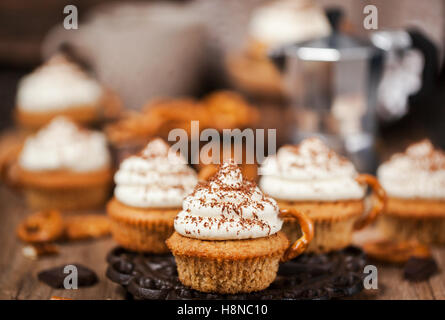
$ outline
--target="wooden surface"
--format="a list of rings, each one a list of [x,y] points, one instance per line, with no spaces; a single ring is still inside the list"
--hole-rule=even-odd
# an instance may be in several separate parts
[[[108,251],[115,246],[111,238],[99,240],[60,244],[60,255],[40,259],[35,261],[23,256],[22,252],[23,244],[15,237],[15,229],[17,225],[29,212],[24,205],[21,197],[0,185],[0,299],[48,299],[52,296],[58,296],[76,299],[125,299],[125,294],[122,288],[108,280],[105,275],[106,267],[105,257]],[[379,290],[365,290],[353,299],[445,299],[445,273],[441,273],[433,277],[428,281],[419,283],[411,283],[402,279],[402,269],[397,267],[376,265],[378,269],[378,276]],[[94,270],[100,278],[99,283],[92,287],[75,290],[55,290],[37,280],[37,273],[43,269],[72,263],[80,263]],[[434,249],[434,255],[441,269],[445,271],[445,249]]]

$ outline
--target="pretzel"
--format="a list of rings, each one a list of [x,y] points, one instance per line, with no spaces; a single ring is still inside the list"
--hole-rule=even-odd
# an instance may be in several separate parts
[[[385,190],[381,186],[377,179],[373,176],[368,174],[360,174],[356,179],[357,182],[361,184],[367,184],[372,189],[374,198],[376,200],[372,208],[366,215],[355,222],[354,227],[355,230],[360,230],[372,223],[377,217],[381,213],[382,213],[385,207],[387,198]]]
[[[293,218],[298,220],[301,230],[302,236],[289,246],[289,247],[284,253],[281,259],[281,262],[285,262],[290,260],[298,256],[304,252],[307,248],[309,244],[312,240],[314,235],[314,227],[312,221],[303,213],[299,211],[292,209],[281,209],[279,214],[281,218]]]
[[[55,255],[59,253],[59,250],[57,246],[51,243],[33,243],[35,244],[30,244],[24,247],[22,251],[23,255],[28,258],[34,260],[35,260],[40,257],[44,256]]]
[[[60,212],[56,210],[49,210],[35,213],[28,217],[18,226],[17,230],[17,234],[19,238],[25,242],[35,243],[46,242],[50,242],[56,240],[62,236],[64,229],[63,221]]]
[[[372,241],[364,244],[363,249],[369,257],[380,261],[392,263],[405,263],[412,257],[426,258],[431,256],[430,250],[426,245],[422,245],[415,241],[407,241],[399,242],[388,240],[380,240],[376,241]]]
[[[80,215],[68,216],[64,219],[65,235],[69,240],[78,240],[92,238],[96,238],[108,235],[110,232],[110,222],[107,216],[95,214],[91,214],[87,215]]]

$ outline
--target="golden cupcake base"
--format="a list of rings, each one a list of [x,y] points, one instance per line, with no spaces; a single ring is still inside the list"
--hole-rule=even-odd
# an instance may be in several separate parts
[[[94,105],[79,105],[64,109],[55,111],[39,112],[35,112],[23,111],[18,107],[16,107],[15,116],[17,122],[19,126],[30,131],[35,131],[47,124],[53,119],[58,116],[64,116],[68,118],[74,122],[81,125],[88,125],[97,122],[99,119],[99,110],[98,106]]]
[[[426,244],[445,244],[445,201],[438,200],[416,199],[404,199],[389,197],[387,203],[386,211],[378,220],[378,226],[384,236],[390,239],[403,241],[410,240],[416,240],[421,243]]]
[[[109,188],[105,186],[95,186],[91,187],[77,188],[59,190],[55,189],[50,189],[28,188],[25,191],[25,196],[28,206],[33,209],[51,209],[70,210],[93,209],[100,208],[106,201],[109,195]]]
[[[23,187],[26,200],[29,206],[34,209],[53,209],[68,210],[91,209],[99,208],[105,203],[109,195],[110,188],[112,177],[112,170],[108,168],[92,172],[72,172],[67,170],[47,171],[29,171],[17,166],[17,183]]]
[[[121,203],[117,199],[113,198],[107,205],[107,212],[111,220],[111,231],[114,239],[118,244],[127,249],[132,251],[161,254],[170,252],[165,243],[174,231],[174,219],[181,208],[171,209],[166,209],[162,208],[152,209],[130,207]]]
[[[185,237],[175,232],[166,242],[175,257],[177,265],[179,280],[185,285],[201,292],[213,292],[223,294],[246,293],[262,290],[268,287],[276,277],[280,260],[289,243],[285,235],[281,231],[271,236],[254,239],[240,240],[201,240]]]

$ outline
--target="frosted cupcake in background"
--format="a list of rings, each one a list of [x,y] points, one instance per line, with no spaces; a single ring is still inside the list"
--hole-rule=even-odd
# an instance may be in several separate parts
[[[275,199],[281,209],[293,209],[301,211],[307,214],[314,224],[314,238],[307,251],[312,252],[324,252],[341,249],[351,244],[353,231],[360,229],[371,223],[384,207],[385,193],[373,176],[364,174],[358,174],[353,164],[347,159],[337,154],[329,148],[318,138],[308,138],[296,146],[290,145],[284,146],[278,150],[277,154],[267,158],[261,167],[260,173],[262,176],[259,183],[263,192]],[[293,220],[284,219],[283,231],[291,241],[297,238],[299,234]],[[371,210],[364,216],[364,203],[367,184],[372,187],[376,200]]]
[[[96,208],[104,204],[108,196],[112,175],[111,161],[106,139],[102,133],[81,128],[66,118],[58,117],[53,120],[45,127],[41,129],[35,134],[27,138],[19,156],[17,168],[18,179],[24,189],[28,204],[33,208],[40,209],[79,209]]]
[[[76,64],[72,62],[62,55],[56,55],[50,59],[31,73],[22,78],[18,85],[15,114],[16,120],[21,127],[28,129],[34,130],[39,128],[51,121],[54,117],[62,115],[67,117],[78,124],[87,125],[96,122],[103,116],[105,104],[112,104],[111,91],[104,89],[100,83],[91,77]]]
[[[388,195],[388,202],[385,212],[379,219],[379,227],[386,237],[397,240],[415,240],[427,244],[445,244],[445,153],[435,148],[429,140],[424,140],[411,145],[402,153],[395,154],[378,168],[378,178]]]
[[[175,257],[179,280],[185,285],[199,291],[229,294],[257,291],[267,288],[276,276],[279,262],[294,258],[305,250],[313,235],[312,223],[304,214],[294,211],[280,211],[275,201],[262,193],[255,183],[244,179],[238,166],[232,161],[227,161],[220,166],[218,172],[209,182],[198,185],[193,192],[184,200],[182,208],[175,220],[175,232],[166,242]],[[297,220],[303,231],[303,236],[289,247],[289,242],[281,230],[283,216]]]
[[[282,0],[280,1],[270,1],[254,10],[251,15],[248,30],[246,46],[240,54],[229,55],[227,62],[228,73],[236,86],[249,93],[264,96],[281,96],[283,92],[280,73],[268,57],[268,53],[271,49],[278,48],[285,45],[318,38],[329,35],[331,30],[328,20],[323,11],[313,0]]]
[[[112,222],[112,233],[115,240],[123,247],[130,250],[142,252],[161,253],[169,252],[164,241],[174,232],[174,219],[181,209],[182,201],[193,189],[197,182],[197,176],[194,170],[187,165],[186,161],[181,155],[171,152],[168,144],[158,137],[149,142],[143,150],[137,154],[126,158],[121,164],[114,178],[116,185],[114,192],[114,198],[107,204],[107,212]]]

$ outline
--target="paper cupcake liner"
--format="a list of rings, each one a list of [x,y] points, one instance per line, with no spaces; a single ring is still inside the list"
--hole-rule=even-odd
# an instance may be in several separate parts
[[[113,237],[118,244],[127,249],[135,251],[151,253],[165,253],[170,252],[165,243],[174,231],[174,219],[177,213],[181,209],[153,209],[133,208],[120,203],[116,199],[112,199],[107,206],[107,212],[111,220],[111,229]]]
[[[173,221],[170,223],[162,222],[164,223],[142,224],[138,224],[126,223],[122,221],[113,220],[112,217],[111,226],[111,230],[114,240],[120,245],[128,250],[151,253],[168,253],[169,250],[165,243],[166,239],[174,232]]]
[[[66,189],[27,188],[25,190],[25,195],[28,205],[33,209],[41,210],[46,209],[74,210],[87,209],[93,209],[100,208],[106,201],[109,195],[109,190],[108,186],[102,185],[100,186],[95,186],[82,188]]]
[[[445,218],[433,217],[417,217],[394,215],[386,213],[378,218],[378,227],[385,236],[392,240],[404,241],[411,240],[416,240],[424,244],[445,244]]]

